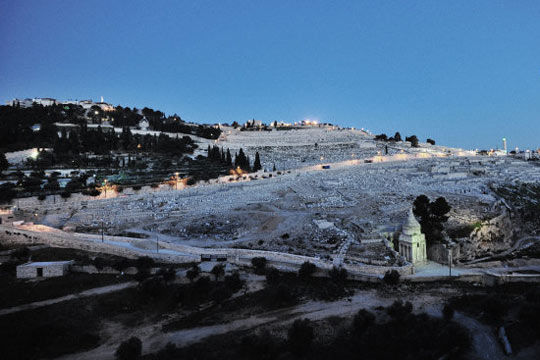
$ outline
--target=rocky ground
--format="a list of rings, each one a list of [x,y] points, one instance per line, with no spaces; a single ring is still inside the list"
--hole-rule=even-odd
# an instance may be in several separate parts
[[[532,183],[540,181],[540,167],[535,163],[504,157],[473,156],[463,150],[423,144],[418,148],[411,148],[408,142],[388,143],[374,142],[371,136],[359,130],[313,129],[265,132],[242,132],[228,128],[216,144],[232,150],[242,147],[247,153],[260,152],[263,165],[268,168],[276,164],[277,171],[234,177],[229,176],[177,190],[164,186],[160,189],[144,189],[134,194],[130,188],[114,198],[93,200],[76,198],[38,205],[30,199],[20,201],[21,208],[34,215],[34,220],[60,228],[65,227],[86,231],[99,232],[102,224],[108,233],[120,233],[127,230],[149,236],[158,233],[171,241],[195,246],[216,247],[228,246],[270,250],[322,257],[336,253],[347,240],[357,242],[381,237],[381,233],[398,229],[417,195],[424,194],[433,199],[443,195],[452,207],[448,227],[488,225],[479,229],[474,245],[464,250],[468,258],[475,258],[477,248],[483,252],[507,248],[519,235],[519,229],[490,237],[493,229],[509,223],[502,219],[494,225],[487,221],[502,215],[505,203],[494,188],[527,182]],[[367,251],[369,258],[381,261],[394,261],[381,254]],[[389,155],[384,155],[387,144]]]

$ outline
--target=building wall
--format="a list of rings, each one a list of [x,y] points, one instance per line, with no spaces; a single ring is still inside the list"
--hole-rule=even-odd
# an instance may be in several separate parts
[[[69,270],[69,264],[51,264],[44,266],[22,265],[17,267],[17,278],[34,278],[38,277],[38,268],[41,268],[43,271],[43,277],[53,277],[62,276],[66,274]]]

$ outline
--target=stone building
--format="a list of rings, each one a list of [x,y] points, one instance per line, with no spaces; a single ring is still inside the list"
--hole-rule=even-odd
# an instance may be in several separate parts
[[[54,277],[66,275],[69,271],[70,266],[75,262],[71,261],[63,261],[41,262],[31,262],[20,265],[16,267],[17,278],[31,278],[50,277]]]
[[[405,222],[402,226],[402,230],[399,239],[399,254],[414,265],[419,265],[424,263],[427,261],[427,257],[425,236],[421,231],[421,226],[415,217],[411,209]]]

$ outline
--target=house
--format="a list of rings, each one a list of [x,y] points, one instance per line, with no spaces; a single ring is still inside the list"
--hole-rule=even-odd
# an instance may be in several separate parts
[[[149,122],[146,117],[142,117],[144,118],[139,122],[138,126],[140,130],[147,131],[149,127]]]
[[[27,263],[17,266],[16,271],[17,278],[34,278],[65,276],[69,272],[70,266],[74,263],[73,259],[68,261],[62,261],[40,262],[31,262]]]

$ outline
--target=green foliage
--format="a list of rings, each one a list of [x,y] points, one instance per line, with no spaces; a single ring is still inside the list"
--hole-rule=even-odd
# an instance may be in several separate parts
[[[255,257],[253,258],[252,258],[251,262],[255,269],[255,273],[259,275],[264,275],[265,273],[267,261],[267,259],[263,257]]]
[[[9,204],[15,196],[16,195],[15,186],[14,184],[7,182],[8,183],[0,184],[0,203]]]
[[[400,275],[398,271],[396,270],[387,270],[383,278],[383,282],[388,285],[396,285],[398,284],[400,279]]]
[[[375,315],[368,311],[364,309],[362,309],[354,316],[353,321],[353,329],[356,334],[361,334],[365,331],[372,325],[374,324],[375,320]]]
[[[317,269],[316,265],[310,262],[306,261],[301,266],[298,273],[300,279],[305,280],[309,280],[312,276],[317,270]]]
[[[348,276],[347,270],[346,269],[342,267],[338,268],[334,266],[330,271],[329,269],[329,275],[333,282],[337,284],[342,285],[344,284]]]
[[[199,266],[194,264],[191,268],[187,271],[186,276],[190,281],[191,282],[200,275],[200,270]]]
[[[0,174],[4,171],[8,169],[9,165],[9,163],[4,153],[2,152],[0,152]]]
[[[447,321],[453,320],[452,319],[454,315],[454,310],[449,304],[445,304],[442,310],[443,318]]]
[[[443,223],[447,221],[448,217],[447,215],[451,208],[444,197],[437,198],[434,202],[430,202],[429,198],[424,195],[420,195],[415,200],[413,204],[413,213],[421,219],[419,221],[422,227],[422,232],[425,234],[428,245],[438,242],[443,240],[442,231],[444,228]]]
[[[260,161],[260,157],[258,152],[256,152],[255,157],[254,163],[253,166],[253,171],[256,172],[262,169],[262,166]]]
[[[225,266],[222,264],[216,264],[211,270],[211,272],[215,277],[216,282],[219,278],[221,276],[225,274]]]
[[[288,331],[288,346],[291,352],[292,353],[297,356],[302,356],[306,354],[310,347],[314,339],[314,328],[310,320],[306,319],[298,319],[293,322],[291,327]]]
[[[406,141],[410,142],[412,147],[419,147],[419,141],[416,135],[411,135],[413,136],[406,137],[405,141]]]
[[[115,356],[117,360],[136,360],[140,358],[142,353],[142,343],[140,339],[136,337],[131,337],[131,338],[121,343],[115,352]]]

